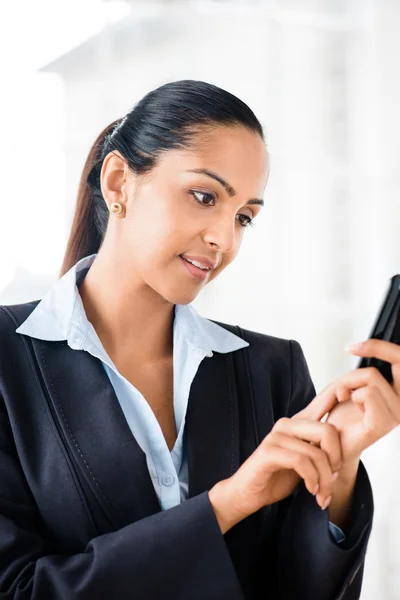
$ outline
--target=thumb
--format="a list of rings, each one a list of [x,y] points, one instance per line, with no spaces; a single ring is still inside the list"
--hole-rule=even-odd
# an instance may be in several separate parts
[[[321,392],[303,409],[292,417],[294,420],[302,419],[314,421],[320,421],[325,414],[331,411],[338,402],[336,388],[336,384],[330,384]]]

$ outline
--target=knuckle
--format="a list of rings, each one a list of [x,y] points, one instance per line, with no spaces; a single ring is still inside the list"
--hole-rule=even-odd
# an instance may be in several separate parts
[[[293,460],[294,464],[294,466],[300,468],[304,468],[308,462],[308,460],[303,454],[297,453],[294,458]]]
[[[273,428],[273,430],[278,432],[287,430],[289,424],[291,420],[287,417],[282,417],[282,418],[278,420],[275,424]]]
[[[277,445],[273,436],[270,434],[271,435],[267,436],[259,446],[256,451],[259,453],[260,457],[264,460],[268,457],[272,449]]]
[[[323,423],[324,426],[322,430],[322,435],[326,438],[333,439],[339,439],[339,433],[336,427],[331,423]]]
[[[273,445],[279,445],[282,441],[282,434],[278,431],[273,431],[265,438],[265,442],[264,446]]]
[[[348,399],[349,395],[349,389],[347,384],[346,386],[343,382],[339,382],[337,386],[336,387],[336,392],[338,400],[341,401]]]
[[[335,437],[339,435],[336,426],[331,423],[325,423],[325,428],[327,432],[331,435],[334,435]]]

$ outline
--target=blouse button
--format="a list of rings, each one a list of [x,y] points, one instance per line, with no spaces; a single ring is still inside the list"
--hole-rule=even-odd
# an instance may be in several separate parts
[[[175,478],[171,475],[167,475],[163,476],[161,481],[164,486],[170,486],[175,482]]]

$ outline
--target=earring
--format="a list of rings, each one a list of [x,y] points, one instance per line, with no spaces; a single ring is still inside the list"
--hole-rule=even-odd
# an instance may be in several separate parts
[[[113,202],[110,206],[110,212],[111,212],[116,215],[120,214],[122,211],[122,206],[121,204],[117,202]]]

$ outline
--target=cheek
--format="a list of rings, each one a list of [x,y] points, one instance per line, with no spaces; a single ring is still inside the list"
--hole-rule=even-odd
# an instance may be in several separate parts
[[[178,229],[179,223],[178,216],[166,207],[162,201],[158,202],[141,202],[140,207],[134,207],[125,231],[125,239],[135,256],[139,258],[152,256],[155,257],[164,254],[168,254],[168,249],[174,245],[178,236]]]

